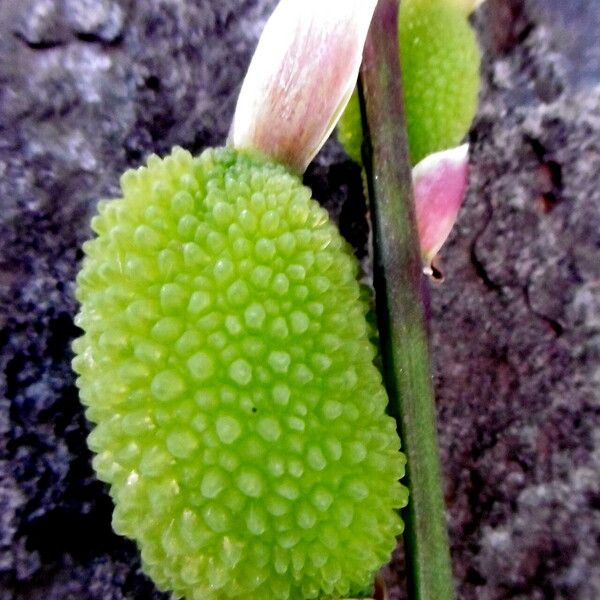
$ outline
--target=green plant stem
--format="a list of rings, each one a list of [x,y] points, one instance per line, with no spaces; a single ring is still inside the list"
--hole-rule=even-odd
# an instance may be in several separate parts
[[[397,30],[398,0],[379,0],[365,48],[361,80],[361,103],[365,132],[364,163],[366,168],[374,231],[376,300],[385,378],[390,400],[390,408],[397,420],[408,460],[407,471],[410,499],[405,513],[406,527],[405,539],[409,593],[413,600],[447,600],[454,597],[442,488],[435,421],[435,404],[432,385],[427,333],[422,300],[422,268],[416,225],[401,87]]]

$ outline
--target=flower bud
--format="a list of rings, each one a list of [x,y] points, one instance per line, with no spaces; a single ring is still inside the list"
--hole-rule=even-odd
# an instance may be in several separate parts
[[[266,25],[242,86],[233,121],[230,140],[235,148],[255,150],[299,173],[303,172],[329,136],[348,102],[357,80],[365,40],[377,0],[281,0]]]
[[[455,223],[467,189],[468,177],[468,143],[458,147],[428,155],[413,168],[413,182],[416,216],[422,256],[426,267],[430,265],[450,233]]]

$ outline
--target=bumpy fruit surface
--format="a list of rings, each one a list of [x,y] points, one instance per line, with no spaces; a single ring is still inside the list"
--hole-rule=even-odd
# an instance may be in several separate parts
[[[88,418],[96,425],[89,438],[98,477],[109,483],[114,504],[114,530],[138,541],[144,569],[162,589],[174,589],[175,595],[198,600],[235,598],[262,599],[338,598],[368,590],[374,573],[388,558],[403,524],[394,509],[406,504],[407,492],[398,481],[405,469],[393,420],[385,415],[386,395],[373,362],[375,351],[368,339],[365,303],[360,299],[356,263],[333,224],[298,179],[279,166],[227,149],[208,150],[196,158],[178,148],[167,159],[150,158],[147,168],[127,172],[122,179],[123,198],[102,203],[92,225],[98,237],[84,245],[86,255],[76,291],[82,307],[77,321],[85,334],[75,342],[74,366]]]
[[[480,55],[475,33],[468,21],[468,12],[473,3],[465,0],[403,0],[400,5],[399,26],[400,58],[407,129],[411,163],[415,164],[430,154],[456,146],[460,143],[468,131],[476,112],[479,84]],[[360,148],[362,138],[358,98],[355,92],[338,126],[338,137],[351,158],[360,162]]]

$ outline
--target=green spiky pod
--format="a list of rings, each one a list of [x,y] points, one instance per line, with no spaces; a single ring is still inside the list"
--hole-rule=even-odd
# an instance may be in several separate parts
[[[177,148],[168,158],[150,157],[147,167],[127,172],[122,179],[122,198],[102,203],[92,224],[97,237],[85,244],[85,258],[76,286],[81,309],[76,322],[85,332],[74,344],[80,396],[95,427],[89,437],[97,475],[108,484],[115,506],[112,525],[117,532],[135,539],[140,548],[144,570],[161,589],[173,590],[176,596],[196,600],[239,599],[336,598],[366,593],[378,568],[387,561],[403,524],[395,509],[406,505],[407,491],[398,481],[405,469],[393,418],[385,415],[386,398],[365,318],[367,304],[360,296],[355,259],[325,212],[295,175],[257,156],[228,149],[206,150],[199,158]]]
[[[408,139],[411,161],[413,165],[428,155],[458,145],[467,133],[475,115],[479,88],[480,53],[475,33],[468,21],[468,13],[474,2],[465,0],[403,0],[400,5],[399,24],[399,36],[400,58]],[[360,147],[362,143],[362,130],[358,97],[355,91],[338,125],[338,138],[352,159],[360,163]]]

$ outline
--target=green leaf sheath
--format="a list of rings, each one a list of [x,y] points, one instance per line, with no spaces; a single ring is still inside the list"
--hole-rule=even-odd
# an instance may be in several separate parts
[[[407,477],[411,495],[406,515],[407,530],[405,535],[410,599],[415,600],[450,600],[453,596],[453,590],[436,434],[434,397],[432,387],[427,337],[421,295],[422,272],[411,187],[411,172],[408,155],[400,81],[398,77],[398,54],[395,28],[397,13],[397,0],[380,0],[366,45],[361,80],[367,135],[366,167],[374,230],[376,299],[383,361],[391,408],[398,420],[408,460]]]
[[[368,339],[367,306],[360,296],[356,261],[335,227],[296,176],[258,157],[228,149],[208,150],[197,158],[178,148],[167,158],[150,157],[147,167],[127,172],[122,179],[122,198],[102,203],[92,225],[98,237],[85,244],[85,259],[76,286],[81,309],[76,321],[85,333],[75,343],[74,367],[88,418],[96,425],[89,438],[98,477],[109,484],[115,507],[112,524],[117,532],[135,539],[140,547],[144,570],[160,588],[192,600],[240,599],[339,598],[368,592],[377,569],[387,561],[404,526],[395,509],[406,505],[407,491],[399,482],[405,465],[393,419],[384,413],[388,398],[373,362],[376,350]]]
[[[428,155],[458,145],[467,133],[475,115],[479,88],[480,54],[474,30],[470,25],[461,2],[457,0],[403,0],[400,6],[398,28],[401,74],[399,70],[396,77],[401,77],[411,163],[415,164]],[[355,92],[338,126],[338,138],[352,159],[361,163],[362,131],[358,96]]]

